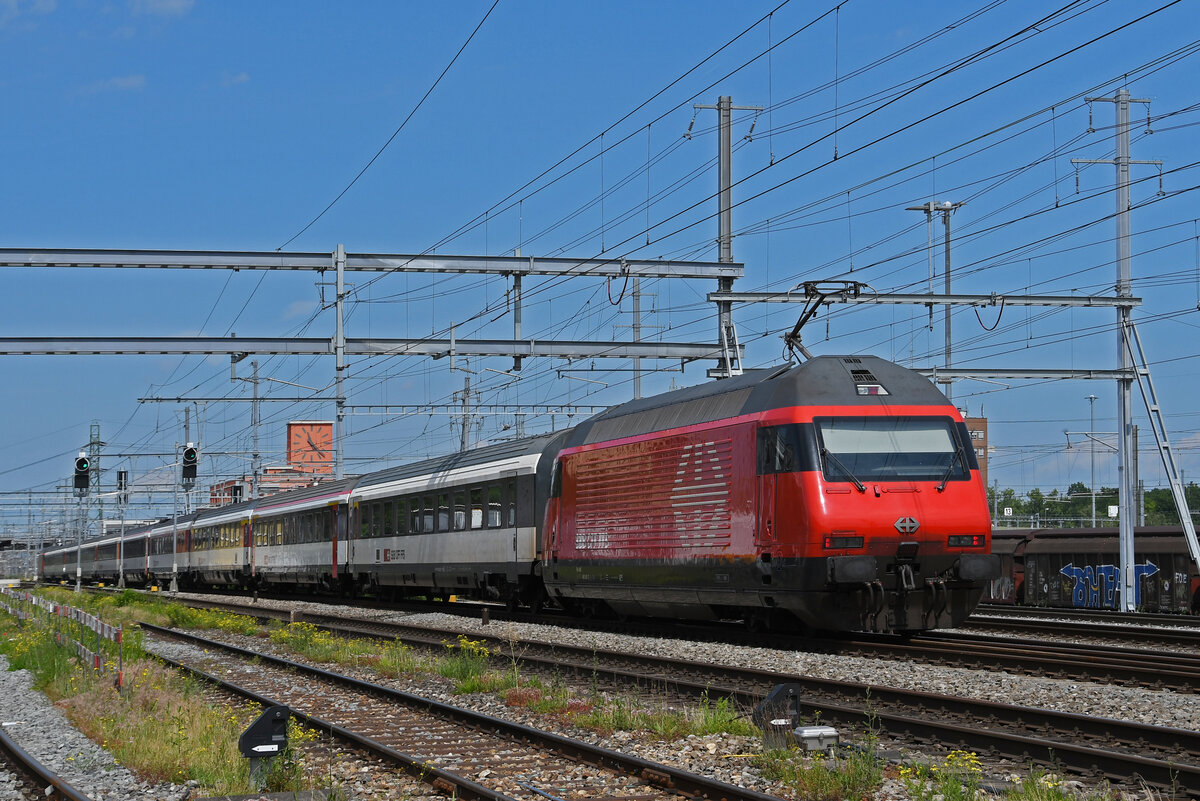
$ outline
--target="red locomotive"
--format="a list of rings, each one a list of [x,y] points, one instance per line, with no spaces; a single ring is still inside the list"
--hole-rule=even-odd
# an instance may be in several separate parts
[[[975,455],[960,414],[926,378],[882,359],[865,357],[818,357],[798,366],[748,372],[740,377],[623,404],[583,422],[568,435],[555,463],[543,534],[543,578],[552,599],[577,612],[681,618],[743,618],[756,625],[833,630],[911,631],[956,625],[972,611],[988,581],[999,577],[999,560],[990,553],[990,517]]]

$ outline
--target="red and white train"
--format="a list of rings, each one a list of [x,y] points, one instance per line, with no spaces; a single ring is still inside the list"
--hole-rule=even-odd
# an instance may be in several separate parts
[[[45,552],[42,573],[50,580],[73,579],[77,559],[87,580],[164,583],[175,571],[184,586],[289,586],[386,596],[459,595],[532,606],[548,603],[582,615],[621,615],[700,619],[743,619],[753,624],[816,630],[914,631],[955,625],[970,613],[988,582],[1000,576],[999,559],[991,554],[991,531],[985,492],[966,428],[957,411],[927,379],[880,358],[827,356],[618,405],[566,431],[477,449],[169,520],[111,538]]]

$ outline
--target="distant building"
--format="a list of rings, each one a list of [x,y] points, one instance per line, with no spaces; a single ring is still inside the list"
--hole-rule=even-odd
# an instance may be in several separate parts
[[[970,436],[976,455],[984,485],[988,486],[988,422],[986,417],[965,417],[964,420]]]
[[[288,467],[266,467],[259,479],[259,495],[261,496],[313,486],[323,480],[327,480],[330,476],[317,474],[305,469],[295,469]],[[250,499],[252,479],[249,475],[241,478],[229,480],[211,485],[209,489],[210,493],[209,506],[216,507],[238,503]]]

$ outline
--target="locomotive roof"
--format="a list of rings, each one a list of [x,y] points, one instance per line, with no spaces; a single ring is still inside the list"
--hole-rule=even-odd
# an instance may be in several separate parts
[[[356,489],[362,489],[379,484],[426,475],[435,475],[453,470],[544,452],[553,441],[567,433],[570,428],[547,434],[484,446],[467,451],[406,464],[363,476]]]
[[[566,445],[572,446],[599,442],[792,406],[831,406],[948,405],[945,396],[926,378],[915,372],[875,356],[820,356],[795,366],[784,366],[746,371],[743,375],[621,404],[594,416],[578,426]],[[888,394],[858,394],[860,385],[881,385]]]

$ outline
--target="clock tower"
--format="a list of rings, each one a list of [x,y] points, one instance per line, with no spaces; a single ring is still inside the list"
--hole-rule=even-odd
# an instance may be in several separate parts
[[[290,468],[297,471],[328,474],[332,473],[333,465],[333,423],[326,421],[292,421],[287,424],[287,461]]]

